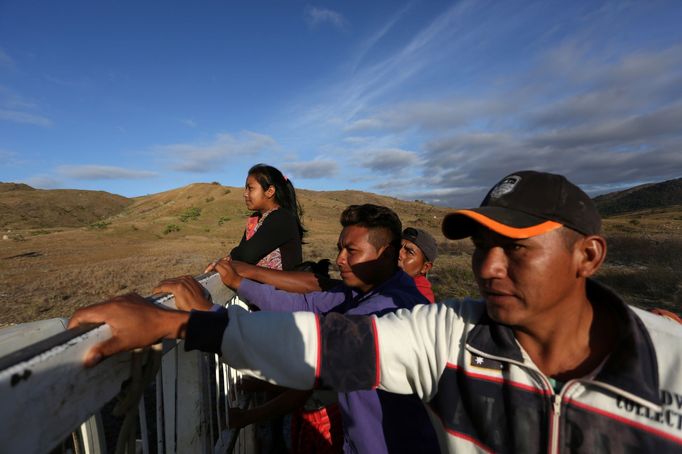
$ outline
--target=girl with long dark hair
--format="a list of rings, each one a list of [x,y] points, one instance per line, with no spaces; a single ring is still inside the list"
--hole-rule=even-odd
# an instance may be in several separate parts
[[[256,164],[249,170],[245,185],[244,196],[246,207],[254,213],[248,218],[245,231],[240,243],[229,253],[232,259],[273,269],[291,270],[302,261],[302,239],[305,231],[301,221],[302,213],[293,184],[277,168],[264,164]]]

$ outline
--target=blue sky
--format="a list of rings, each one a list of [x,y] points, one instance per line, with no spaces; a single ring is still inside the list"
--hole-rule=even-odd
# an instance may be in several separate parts
[[[0,181],[24,182],[38,188],[69,188],[103,190],[127,196],[155,193],[197,182],[214,182],[241,187],[250,164],[265,162],[283,169],[297,187],[319,190],[355,189],[458,207],[477,204],[491,185],[508,172],[529,168],[562,173],[593,194],[682,176],[682,4],[678,1],[458,1],[172,1],[94,1],[0,0]]]

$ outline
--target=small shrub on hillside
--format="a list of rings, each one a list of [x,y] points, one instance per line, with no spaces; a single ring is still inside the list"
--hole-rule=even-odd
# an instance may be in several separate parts
[[[682,273],[678,270],[682,269],[682,239],[675,236],[640,237],[618,234],[612,234],[607,237],[608,249],[605,265],[595,278],[611,287],[629,303],[645,308],[658,307],[664,307],[669,304],[668,309],[680,313],[682,308],[674,305],[682,288]]]
[[[112,222],[102,221],[98,221],[93,223],[88,226],[93,229],[104,229],[108,227],[111,223]]]
[[[218,225],[223,225],[224,223],[229,221],[231,219],[227,216],[221,216],[218,221]]]
[[[230,194],[231,190],[229,189],[225,189],[224,191],[224,195]]]
[[[437,246],[439,254],[456,256],[459,255],[465,255],[469,256],[473,251],[473,245],[469,239],[463,239],[465,240],[449,241],[443,241],[439,242]]]
[[[679,270],[682,266],[682,238],[678,238],[673,236],[650,238],[616,234],[607,236],[608,249],[606,260],[606,264],[619,264],[627,266],[640,265],[655,266],[666,264],[672,268]]]
[[[201,214],[201,208],[197,207],[193,207],[189,208],[179,216],[180,221],[182,222],[186,222],[190,220],[194,220],[198,219]]]
[[[178,225],[174,224],[168,224],[164,229],[163,234],[166,235],[172,232],[176,232],[180,231],[180,227]]]
[[[33,236],[49,234],[50,232],[46,230],[34,230],[36,231],[32,231],[29,233]]]
[[[214,199],[214,197],[210,196],[211,197],[207,197],[205,200],[206,203],[209,203],[213,201]]]
[[[477,298],[479,294],[478,288],[469,265],[464,263],[436,263],[434,270],[428,277],[431,282],[434,293],[436,297],[436,301],[469,297]]]
[[[216,181],[211,182],[212,185],[220,185],[220,183]]]
[[[626,268],[616,268],[608,269],[596,276],[597,280],[612,288],[627,302],[643,308],[663,307],[665,302],[673,303],[682,287],[682,282],[678,271],[664,266],[652,266],[640,269]],[[673,311],[680,313],[682,308],[676,307]]]

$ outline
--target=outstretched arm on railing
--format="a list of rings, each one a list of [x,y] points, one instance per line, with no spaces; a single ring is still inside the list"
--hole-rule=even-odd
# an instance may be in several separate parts
[[[270,269],[249,264],[244,262],[232,261],[232,264],[239,275],[248,279],[273,286],[281,290],[294,293],[307,293],[322,290],[319,279],[314,273],[305,271],[285,271]]]
[[[449,305],[420,305],[409,311],[403,310],[378,318],[374,316],[343,316],[333,313],[323,316],[307,312],[285,313],[263,312],[249,313],[237,306],[221,312],[192,311],[191,313],[160,308],[134,293],[76,311],[69,322],[70,328],[83,324],[106,323],[111,327],[112,338],[97,345],[86,353],[84,361],[89,366],[94,365],[104,357],[119,352],[150,345],[160,338],[186,338],[185,348],[221,354],[229,365],[248,374],[284,386],[299,389],[318,387],[344,391],[379,388],[402,394],[414,393],[423,398],[430,398],[437,388],[439,379],[466,324],[457,321],[461,315],[459,301]]]
[[[90,306],[77,310],[69,321],[68,328],[72,328],[86,324],[106,323],[110,326],[112,334],[111,338],[95,346],[88,351],[84,359],[85,365],[89,367],[94,366],[104,358],[119,352],[145,347],[153,344],[164,338],[175,339],[185,337],[187,324],[190,316],[189,312],[174,310],[163,308],[149,302],[138,294],[133,293],[116,297],[106,302]]]
[[[293,293],[305,293],[328,290],[332,286],[337,285],[341,282],[309,271],[286,271],[270,269],[232,260],[229,256],[211,263],[204,272],[215,271],[219,273],[224,284],[234,290],[238,290],[242,277],[261,283],[267,284],[281,290]]]

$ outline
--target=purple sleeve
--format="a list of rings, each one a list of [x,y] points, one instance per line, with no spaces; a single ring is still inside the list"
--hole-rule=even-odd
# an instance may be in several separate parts
[[[242,279],[237,293],[241,297],[262,310],[268,311],[287,312],[295,312],[300,311],[320,313],[326,313],[338,305],[344,302],[345,298],[343,291],[315,292],[304,294],[292,293],[278,290],[272,286],[255,282],[248,279]]]

